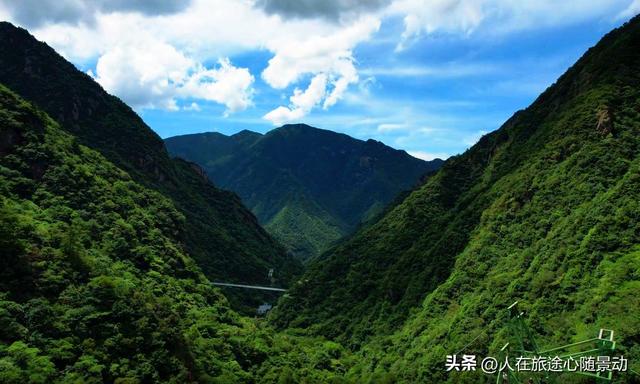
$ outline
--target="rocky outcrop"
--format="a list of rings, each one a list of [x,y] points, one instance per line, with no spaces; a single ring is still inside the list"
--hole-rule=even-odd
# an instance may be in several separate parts
[[[596,115],[597,121],[596,129],[601,135],[605,136],[613,132],[613,117],[611,111],[606,107],[601,107],[598,111]]]

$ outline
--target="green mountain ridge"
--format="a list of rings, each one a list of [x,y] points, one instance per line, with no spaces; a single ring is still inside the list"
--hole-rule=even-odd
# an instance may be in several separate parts
[[[497,356],[505,343],[514,341],[508,323],[507,307],[518,299],[528,324],[542,349],[592,338],[602,328],[615,330],[616,353],[628,359],[629,371],[615,374],[614,383],[640,382],[640,98],[640,16],[605,36],[534,102],[460,156],[453,157],[410,192],[401,192],[384,208],[372,208],[372,219],[322,256],[312,259],[304,276],[291,287],[265,321],[241,316],[230,308],[230,301],[209,283],[222,271],[241,278],[244,264],[255,268],[255,282],[264,281],[263,270],[279,260],[293,270],[299,268],[257,223],[234,194],[213,187],[198,164],[169,158],[158,139],[127,106],[105,93],[86,76],[22,30],[0,22],[0,83],[6,80],[19,90],[0,89],[0,383],[73,383],[490,383],[497,379],[478,370],[445,372],[446,355]],[[304,227],[318,226],[325,205],[311,203],[296,171],[313,181],[303,161],[275,180],[291,184],[285,210],[261,209],[278,213],[278,221],[299,220],[301,211],[312,212]],[[260,153],[272,160],[299,158],[310,149],[295,145],[296,156],[281,150]],[[249,142],[258,143],[263,136],[245,130],[232,139],[239,143],[229,157]],[[554,374],[557,383],[592,383],[593,379],[573,374]],[[337,183],[366,182],[366,177],[340,179],[330,165],[318,186],[331,177]],[[278,130],[277,140],[292,143],[289,136],[306,127]],[[213,259],[219,247],[239,250],[230,258]],[[360,157],[347,164],[359,169]]]
[[[300,124],[291,124],[272,130],[264,135],[246,130],[230,136],[214,132],[179,136],[165,139],[168,150],[174,156],[200,164],[214,183],[237,193],[271,234],[285,244],[292,254],[303,260],[317,256],[361,224],[380,213],[401,191],[413,188],[424,175],[437,169],[443,161],[426,162],[409,156],[406,152],[393,149],[373,140],[361,141],[345,135]]]
[[[348,359],[350,354],[334,342],[274,332],[262,322],[242,317],[230,309],[227,299],[212,286],[182,244],[185,219],[170,199],[134,181],[130,175],[97,152],[83,145],[43,112],[0,85],[0,299],[0,382],[6,384],[123,383],[277,383],[294,377],[311,382],[327,382],[342,374],[344,369],[335,359]]]
[[[617,353],[629,358],[630,368],[640,373],[640,304],[637,293],[640,288],[640,34],[640,18],[636,18],[608,34],[526,109],[518,112],[499,129],[487,135],[465,153],[447,160],[442,168],[378,221],[364,228],[309,267],[304,276],[280,302],[272,316],[273,323],[281,327],[306,328],[313,334],[324,335],[359,351],[360,360],[348,373],[359,382],[434,382],[469,383],[488,382],[496,379],[477,372],[444,372],[445,356],[459,351],[480,356],[497,356],[500,348],[515,337],[507,332],[507,306],[519,300],[531,327],[541,345],[547,347],[593,338],[601,327],[616,331]],[[558,382],[592,382],[584,377],[566,374]],[[640,378],[629,372],[617,378],[618,382],[637,382]]]
[[[98,151],[117,166],[128,172],[135,181],[170,198],[186,219],[183,242],[187,251],[198,263],[208,277],[227,281],[264,284],[269,282],[266,274],[274,267],[278,284],[285,285],[297,274],[301,272],[301,264],[286,254],[285,249],[265,232],[235,194],[218,189],[209,183],[195,164],[170,158],[161,139],[125,104],[115,97],[108,94],[91,78],[77,69],[44,43],[39,42],[25,30],[4,22],[0,22],[0,81],[22,97],[34,103],[58,121],[63,129],[77,137],[80,143]],[[262,300],[245,297],[239,301],[253,306]]]

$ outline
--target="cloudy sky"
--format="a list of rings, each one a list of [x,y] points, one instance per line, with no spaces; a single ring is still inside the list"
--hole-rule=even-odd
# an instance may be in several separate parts
[[[286,122],[302,122],[365,139],[373,138],[422,158],[446,157],[464,151],[483,134],[499,127],[512,113],[527,106],[607,31],[620,25],[640,11],[640,0],[336,0],[21,0],[0,0],[0,18],[26,28],[100,83],[106,90],[133,106],[161,137],[216,130],[229,135],[245,128],[263,133]]]

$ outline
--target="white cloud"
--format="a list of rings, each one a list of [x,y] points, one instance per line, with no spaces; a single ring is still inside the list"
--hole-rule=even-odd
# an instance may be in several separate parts
[[[293,95],[290,98],[290,107],[281,106],[266,114],[263,118],[275,125],[282,125],[283,123],[295,121],[300,119],[310,112],[313,107],[320,103],[326,94],[327,76],[324,74],[317,74],[311,81],[308,87],[304,92],[296,88]]]
[[[282,106],[279,106],[262,117],[266,120],[270,121],[273,125],[278,126],[288,122],[291,122],[299,120],[306,115],[302,109],[290,108]]]
[[[404,15],[404,29],[401,42],[398,46],[398,49],[403,49],[406,41],[417,37],[423,33],[432,33],[436,31],[471,33],[481,22],[485,16],[482,10],[482,1],[478,0],[461,1],[457,0],[401,0],[394,2],[391,6],[391,12]]]
[[[633,0],[628,6],[627,8],[617,15],[617,19],[625,19],[630,18],[640,13],[640,0]]]
[[[435,33],[470,34],[480,31],[490,34],[498,34],[530,29],[538,29],[570,24],[613,14],[626,7],[633,10],[633,5],[629,5],[629,0],[580,0],[563,2],[555,0],[395,0],[385,11],[386,15],[403,16],[404,30],[396,49],[403,50],[414,38]]]
[[[429,161],[433,160],[437,158],[444,160],[451,156],[449,154],[443,152],[439,152],[435,153],[423,151],[407,151],[411,156],[427,161]]]
[[[178,99],[193,98],[212,101],[226,106],[228,112],[234,112],[247,108],[251,103],[253,78],[247,69],[234,67],[228,59],[220,59],[217,68],[207,68],[184,55],[171,45],[153,40],[148,40],[141,45],[114,46],[97,60],[95,79],[109,92],[117,95],[136,108],[160,108],[172,110],[178,110]]]
[[[183,110],[190,111],[195,111],[197,112],[201,111],[201,108],[197,103],[193,102],[190,105],[183,107]]]
[[[308,88],[303,92],[298,89],[294,89],[294,95],[290,99],[291,103],[297,108],[307,111],[320,102],[326,93],[327,76],[324,74],[319,74],[312,79]]]
[[[225,105],[228,112],[242,110],[251,104],[253,76],[246,69],[234,67],[223,60],[214,71],[201,63],[252,50],[266,49],[272,52],[273,56],[262,76],[266,83],[279,90],[297,84],[301,79],[322,74],[326,77],[324,96],[317,104],[328,109],[340,100],[348,86],[358,81],[352,50],[359,43],[366,40],[379,26],[379,19],[364,17],[340,26],[324,19],[284,20],[254,6],[253,1],[219,0],[193,0],[189,6],[164,14],[152,15],[139,11],[93,7],[93,23],[70,23],[50,22],[33,31],[37,38],[45,41],[75,63],[86,68],[97,62],[95,70],[97,80],[109,91],[140,108],[178,108],[179,98],[214,101]],[[300,108],[292,117],[309,113],[309,108]]]
[[[373,32],[377,31],[380,25],[380,20],[373,18],[363,18],[352,25],[327,35],[320,35],[312,36],[303,40],[294,40],[290,37],[277,39],[269,43],[268,48],[276,54],[268,63],[268,67],[263,71],[262,76],[265,81],[274,88],[281,89],[296,81],[304,74],[330,73],[346,77],[353,77],[354,71],[352,49],[359,43],[368,39]]]
[[[263,71],[262,76],[266,83],[277,89],[283,89],[296,82],[305,75],[310,74],[314,75],[306,91],[294,90],[294,94],[290,99],[291,103],[289,107],[280,106],[265,115],[264,118],[276,125],[292,120],[299,119],[309,113],[311,109],[322,102],[322,107],[326,109],[332,106],[341,99],[348,86],[358,81],[358,75],[354,64],[353,49],[357,44],[368,39],[380,26],[380,21],[375,18],[367,17],[359,20],[353,24],[328,35],[315,36],[299,41],[279,40],[271,43],[269,49],[275,52],[274,57],[269,60],[268,67]]]
[[[223,58],[218,61],[219,67],[211,69],[207,69],[199,64],[194,72],[178,89],[181,96],[217,102],[226,106],[228,112],[234,112],[245,109],[252,104],[251,97],[253,93],[252,84],[255,80],[247,68],[242,68],[234,67],[228,58]]]
[[[500,71],[499,65],[487,63],[460,63],[452,62],[447,64],[429,66],[425,65],[419,66],[405,66],[373,67],[363,68],[358,72],[363,75],[374,76],[409,77],[422,77],[451,78],[473,76],[496,73]]]
[[[273,54],[261,76],[270,87],[283,90],[296,87],[287,105],[277,106],[264,117],[272,122],[302,119],[315,108],[330,108],[344,98],[349,87],[359,82],[360,75],[417,76],[467,76],[494,69],[453,65],[448,68],[406,67],[358,69],[353,51],[356,46],[371,39],[385,18],[398,17],[404,21],[403,36],[391,36],[402,47],[423,35],[440,33],[467,34],[479,32],[498,33],[559,25],[620,14],[629,15],[638,11],[640,0],[577,0],[571,3],[547,0],[369,0],[365,3],[351,0],[333,0],[323,3],[306,1],[270,0],[193,0],[189,2],[166,1],[160,9],[153,2],[137,1],[30,0],[20,2],[0,0],[0,17],[24,25],[39,26],[32,32],[82,68],[88,68],[96,62],[95,76],[105,88],[140,108],[179,108],[183,100],[216,102],[226,106],[227,112],[238,111],[251,106],[254,78],[247,68],[234,67],[226,58],[249,51],[267,50]],[[310,89],[313,81],[324,77],[324,90]],[[302,95],[314,101],[296,101]],[[219,62],[214,67],[202,63]],[[299,8],[310,3],[314,8]],[[308,79],[306,87],[298,83]]]

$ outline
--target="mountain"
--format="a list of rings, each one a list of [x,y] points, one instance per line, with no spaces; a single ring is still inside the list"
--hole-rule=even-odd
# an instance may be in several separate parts
[[[122,383],[277,383],[287,379],[298,382],[330,382],[342,374],[342,366],[331,364],[332,359],[348,358],[350,354],[337,344],[325,340],[278,333],[231,310],[226,298],[212,286],[195,262],[184,250],[185,217],[167,197],[136,182],[129,173],[119,168],[99,153],[83,145],[46,114],[0,84],[0,287],[0,382],[8,384]]]
[[[172,155],[201,165],[209,177],[216,185],[236,192],[270,233],[288,247],[293,254],[303,260],[316,256],[360,225],[379,214],[400,192],[414,187],[423,175],[438,168],[443,160],[427,162],[412,157],[403,151],[396,150],[374,140],[362,141],[345,135],[300,124],[294,124],[275,129],[264,135],[246,130],[231,136],[215,133],[190,134],[165,139],[166,146]]]
[[[255,218],[225,193],[209,185],[193,163],[170,160],[159,141],[124,104],[99,91],[74,98],[93,84],[85,75],[49,66],[66,62],[43,55],[51,50],[30,38],[26,32],[0,24],[0,72],[5,80],[41,101],[53,114],[0,85],[0,383],[151,383],[156,382],[241,383],[344,382],[363,383],[494,383],[496,378],[478,371],[445,372],[446,355],[498,356],[505,342],[518,343],[509,324],[508,307],[518,299],[526,324],[542,349],[595,337],[600,328],[615,330],[616,354],[628,359],[629,371],[613,376],[616,383],[637,383],[640,370],[640,58],[640,16],[636,18],[605,36],[533,103],[461,155],[448,160],[439,171],[426,177],[411,193],[401,195],[378,219],[370,222],[319,259],[311,261],[308,271],[283,297],[268,319],[282,330],[278,333],[263,321],[239,316],[204,274],[188,251],[207,246],[187,231],[197,228],[234,237],[209,239],[217,245],[244,240],[234,228],[265,236],[267,250],[273,242],[255,225]],[[593,379],[562,372],[556,383],[593,383]],[[88,107],[96,115],[73,124]],[[130,129],[131,143],[120,135]],[[234,246],[243,252],[250,248],[243,243]],[[213,219],[207,222],[192,221],[199,217]]]
[[[487,135],[465,153],[447,160],[443,167],[376,222],[365,227],[320,260],[311,264],[303,277],[280,302],[273,314],[273,323],[281,327],[300,328],[335,339],[359,351],[360,361],[349,373],[362,382],[435,382],[475,383],[492,381],[496,378],[474,372],[445,373],[446,355],[458,353],[497,357],[501,346],[518,339],[509,331],[507,307],[518,300],[526,321],[542,348],[594,338],[601,327],[615,330],[616,355],[624,355],[635,372],[640,372],[640,134],[640,16],[606,35],[526,109],[516,113],[499,129]],[[631,372],[618,376],[619,382],[637,382],[639,378]],[[558,383],[589,382],[566,373]]]
[[[274,268],[277,284],[286,285],[301,269],[300,264],[287,255],[284,249],[261,228],[254,215],[243,206],[235,194],[215,188],[195,164],[170,158],[161,139],[125,104],[117,98],[106,93],[92,78],[78,70],[44,43],[38,41],[25,30],[4,22],[0,22],[0,81],[22,97],[36,104],[60,124],[61,128],[75,136],[81,144],[98,151],[117,166],[130,174],[133,180],[169,198],[185,219],[181,242],[209,278],[248,283],[268,283],[268,270]]]

